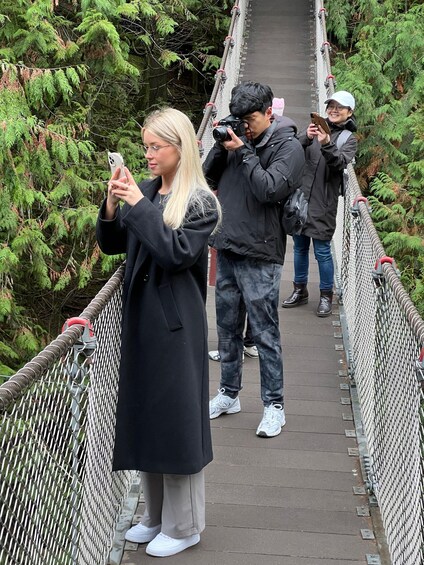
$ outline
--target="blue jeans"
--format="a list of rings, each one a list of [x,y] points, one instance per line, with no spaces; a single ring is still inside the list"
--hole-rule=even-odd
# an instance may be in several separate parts
[[[312,239],[313,243],[315,257],[318,263],[320,280],[320,290],[325,291],[333,291],[334,267],[331,251],[331,241],[324,241],[316,239]],[[309,262],[309,251],[311,238],[304,235],[293,235],[294,247],[294,282],[298,284],[305,284],[308,282]]]
[[[261,384],[261,398],[265,406],[276,403],[283,404],[283,367],[278,314],[279,292],[282,265],[233,255],[218,250],[217,258],[216,307],[218,342],[218,347],[221,359],[221,379],[220,386],[225,389],[227,395],[235,398],[241,389],[242,371],[243,335],[246,310],[249,320],[254,342],[258,349]]]

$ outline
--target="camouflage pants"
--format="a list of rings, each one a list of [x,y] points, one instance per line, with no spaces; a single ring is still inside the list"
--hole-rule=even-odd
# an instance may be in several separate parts
[[[218,340],[218,347],[221,359],[221,386],[229,396],[236,397],[242,386],[242,368],[243,334],[246,310],[251,324],[253,338],[259,354],[259,359],[262,401],[265,406],[275,403],[283,403],[283,366],[278,314],[279,292],[282,265],[234,255],[218,251],[217,258],[216,309]]]

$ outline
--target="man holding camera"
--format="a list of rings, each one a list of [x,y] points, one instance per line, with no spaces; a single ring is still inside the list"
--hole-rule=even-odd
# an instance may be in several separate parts
[[[219,122],[213,133],[217,141],[205,160],[204,170],[211,187],[216,190],[223,210],[222,227],[210,238],[210,245],[217,250],[216,308],[219,353],[221,360],[221,379],[218,394],[210,401],[210,418],[240,412],[239,394],[242,376],[243,332],[246,308],[259,355],[261,390],[264,412],[256,433],[259,437],[273,437],[279,434],[285,422],[283,388],[283,368],[278,316],[279,288],[287,238],[280,225],[280,205],[300,184],[305,154],[295,135],[297,129],[292,119],[272,115],[273,92],[269,86],[246,81],[233,88],[230,104],[231,115]]]

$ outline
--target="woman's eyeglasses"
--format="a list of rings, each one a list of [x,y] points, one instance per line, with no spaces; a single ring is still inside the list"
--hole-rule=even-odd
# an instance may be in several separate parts
[[[143,146],[145,154],[146,154],[150,151],[151,154],[156,154],[160,149],[165,148],[171,146],[169,143],[168,145],[164,145],[158,146],[160,145]]]
[[[327,107],[327,110],[334,110],[338,111],[349,110],[349,107],[338,105],[333,105],[329,104]]]

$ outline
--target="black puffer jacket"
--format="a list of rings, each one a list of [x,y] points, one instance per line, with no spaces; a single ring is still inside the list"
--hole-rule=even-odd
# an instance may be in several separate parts
[[[218,190],[218,195],[223,211],[223,219],[220,229],[209,240],[210,245],[218,250],[225,250],[260,260],[283,264],[286,244],[286,237],[281,228],[279,218],[281,201],[285,200],[300,184],[304,163],[304,153],[296,135],[297,128],[293,121],[286,117],[276,117],[256,146],[243,137],[245,145],[234,151],[227,151],[220,143],[216,143],[206,158],[204,165],[205,175],[212,188]]]
[[[305,157],[306,161],[302,183],[302,190],[309,199],[308,216],[302,234],[318,240],[329,241],[333,236],[336,226],[336,218],[340,184],[342,180],[343,172],[347,165],[355,156],[357,148],[357,141],[354,135],[350,136],[340,149],[337,148],[336,140],[344,128],[352,132],[356,131],[356,122],[350,117],[342,127],[336,126],[327,120],[331,130],[330,143],[321,146],[317,139],[310,140],[307,136],[306,131],[300,135],[299,139],[305,150]]]

